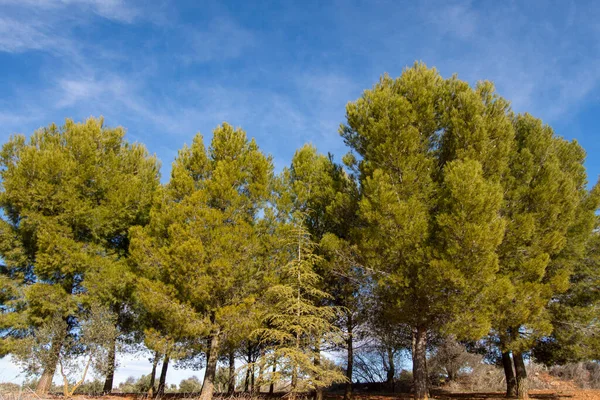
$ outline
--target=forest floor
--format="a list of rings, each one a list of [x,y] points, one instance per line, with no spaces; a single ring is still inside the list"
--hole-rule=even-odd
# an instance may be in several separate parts
[[[562,400],[560,399],[587,400],[600,400],[600,390],[593,390],[572,389],[568,390],[530,390],[530,399]],[[447,392],[434,390],[430,398],[440,400],[476,400],[507,399],[504,392],[490,392],[486,393],[476,392]],[[413,398],[411,394],[397,394],[395,395],[357,395],[352,397],[357,400],[387,400],[404,399],[408,400]],[[342,398],[326,396],[327,399],[338,400]]]
[[[530,390],[530,399],[563,400],[569,399],[578,400],[600,400],[600,390],[594,390],[571,389],[567,390]],[[501,392],[493,392],[485,393],[469,392],[455,393],[434,390],[430,398],[440,400],[481,400],[506,399],[505,394]],[[413,398],[411,394],[358,394],[352,397],[357,400],[407,400]],[[92,396],[76,395],[72,397],[72,400],[140,400],[148,397],[137,395],[118,394],[120,395],[100,396]],[[8,396],[4,393],[0,395],[0,400],[40,400],[40,397],[30,397],[26,395],[18,397]],[[170,394],[164,397],[170,400],[180,399],[191,400],[195,398],[195,396]],[[325,400],[341,400],[343,396],[325,394]],[[53,395],[46,398],[53,400],[58,400],[64,398],[61,396]],[[215,399],[233,399],[230,397],[222,397],[216,396]],[[250,400],[252,397],[243,397],[243,399]],[[265,399],[270,397],[259,397]]]

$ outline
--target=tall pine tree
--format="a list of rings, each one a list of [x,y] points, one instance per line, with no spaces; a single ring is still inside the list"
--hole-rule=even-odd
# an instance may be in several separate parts
[[[51,356],[46,359],[37,389],[38,393],[45,394],[50,387],[63,344],[67,337],[77,332],[78,321],[77,312],[84,306],[81,295],[87,291],[88,277],[95,274],[121,274],[129,240],[128,231],[131,226],[145,223],[155,190],[158,185],[158,162],[140,145],[126,143],[124,128],[105,128],[102,119],[89,118],[84,124],[67,120],[62,128],[54,125],[38,130],[28,139],[21,135],[13,136],[3,147],[0,155],[2,187],[0,202],[3,213],[0,230],[4,280],[10,279],[19,287],[20,296],[14,296],[14,290],[8,303],[3,303],[4,310],[1,325],[5,330],[2,337],[5,342],[35,333],[37,329],[47,324],[56,325],[54,318],[61,319],[66,330],[51,341]]]
[[[516,394],[521,398],[527,398],[527,378],[523,357],[532,347],[536,339],[552,333],[551,315],[548,311],[549,304],[554,297],[567,289],[574,265],[580,257],[582,244],[591,232],[594,208],[587,203],[586,176],[583,164],[585,153],[576,142],[569,142],[557,136],[550,127],[530,115],[526,114],[514,117],[515,147],[511,155],[510,170],[504,180],[505,201],[502,212],[508,222],[504,239],[499,249],[500,265],[498,279],[506,290],[496,303],[496,312],[494,316],[494,332],[499,338],[507,380],[507,394]],[[514,371],[511,366],[511,352]]]
[[[359,100],[347,106],[347,124],[342,126],[341,133],[347,143],[359,156],[357,163],[363,195],[360,205],[360,213],[366,224],[362,239],[368,265],[379,272],[379,287],[391,293],[381,298],[393,299],[401,321],[413,328],[413,371],[416,399],[428,399],[426,360],[427,334],[432,330],[451,332],[467,337],[476,337],[484,334],[490,325],[490,300],[494,295],[489,288],[498,269],[496,250],[503,237],[505,221],[500,215],[502,191],[499,181],[506,170],[513,136],[512,126],[506,114],[508,103],[495,95],[491,83],[481,83],[474,89],[455,78],[445,80],[434,70],[417,63],[395,80],[385,75],[372,90],[367,90]]]
[[[173,165],[171,179],[152,213],[152,218],[149,227],[133,231],[132,251],[141,274],[154,285],[165,301],[171,301],[194,311],[188,317],[205,328],[207,363],[201,398],[205,400],[212,398],[217,363],[221,349],[221,342],[228,329],[234,329],[237,316],[245,314],[260,291],[264,272],[259,258],[261,247],[258,235],[258,220],[268,198],[272,171],[272,160],[263,154],[253,140],[248,140],[244,131],[224,123],[214,131],[210,148],[206,151],[200,134],[195,137],[191,147],[183,147]]]

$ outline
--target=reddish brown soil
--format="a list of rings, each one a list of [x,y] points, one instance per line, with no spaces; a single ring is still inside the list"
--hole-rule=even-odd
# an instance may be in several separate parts
[[[562,399],[583,400],[600,400],[600,390],[584,390],[578,389],[564,390],[530,390],[530,398],[535,399],[558,400]],[[446,400],[477,400],[500,399],[506,399],[505,394],[500,392],[482,393],[453,393],[433,392],[431,399]],[[401,395],[357,395],[352,397],[357,400],[391,400],[404,399],[408,400],[414,398],[409,394]]]
[[[534,390],[530,391],[530,399],[560,400],[561,399],[586,400],[600,400],[600,390],[584,390],[575,389],[571,390]],[[455,399],[468,400],[506,399],[505,393],[496,392],[486,393],[450,393],[434,392],[431,398],[441,400],[453,400]],[[353,396],[358,400],[377,400],[412,399],[412,395],[406,394],[405,395],[389,396]]]
[[[570,389],[565,390],[561,388],[560,390],[530,390],[530,399],[563,400],[561,399],[584,400],[600,400],[600,390],[592,390]],[[506,399],[505,394],[500,392],[480,393],[445,393],[441,391],[433,392],[431,399],[444,400],[481,400]],[[74,400],[139,400],[145,398],[141,396],[122,394],[124,395],[98,396],[86,396],[78,395],[71,398]],[[413,398],[411,394],[380,395],[368,395],[356,394],[353,398],[357,400],[408,400]],[[167,399],[185,399],[190,400],[194,397],[171,395],[164,398]],[[326,395],[326,400],[340,400],[343,396]],[[48,398],[54,400],[62,399],[62,396],[49,396]],[[29,398],[32,400],[39,400],[38,396]],[[214,399],[228,399],[217,397]],[[252,399],[248,396],[247,400]]]

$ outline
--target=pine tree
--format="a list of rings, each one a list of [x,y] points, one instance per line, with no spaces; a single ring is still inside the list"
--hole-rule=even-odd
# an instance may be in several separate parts
[[[210,148],[206,151],[200,134],[195,137],[191,147],[183,147],[173,165],[171,179],[151,215],[151,222],[147,227],[133,231],[132,253],[140,273],[161,297],[163,302],[171,302],[189,310],[188,323],[202,328],[208,345],[206,351],[207,364],[201,398],[207,400],[212,397],[217,363],[221,349],[221,341],[238,317],[248,312],[261,288],[263,271],[260,262],[261,245],[258,236],[259,212],[264,206],[269,194],[272,165],[271,159],[263,154],[253,140],[248,140],[244,131],[224,124],[214,131]]]
[[[301,220],[297,219],[290,224],[282,226],[280,234],[283,241],[280,247],[290,254],[291,260],[278,270],[279,282],[271,287],[266,294],[266,302],[270,306],[264,317],[265,327],[255,332],[263,341],[273,344],[271,358],[291,378],[290,389],[291,396],[295,399],[296,393],[308,390],[319,390],[336,382],[344,381],[344,375],[336,369],[332,368],[321,360],[320,345],[322,340],[335,335],[337,330],[332,323],[335,317],[335,309],[322,303],[323,299],[330,296],[319,288],[320,278],[314,269],[321,260],[314,252],[315,246]]]
[[[576,266],[574,272],[571,276],[569,290],[557,296],[557,301],[551,303],[550,311],[552,316],[553,332],[549,340],[550,359],[542,360],[549,364],[553,365],[584,360],[595,360],[600,359],[600,322],[598,318],[600,311],[600,243],[599,223],[596,216],[595,231],[587,241],[584,255]],[[539,358],[534,349],[534,355]]]
[[[347,144],[358,154],[357,164],[363,196],[360,205],[360,214],[366,225],[362,238],[362,248],[369,267],[378,271],[379,288],[391,292],[382,298],[393,299],[401,321],[413,328],[413,371],[416,399],[428,399],[426,361],[427,333],[432,330],[476,337],[483,334],[490,327],[492,291],[488,289],[498,269],[496,250],[502,239],[505,222],[499,213],[502,202],[502,189],[499,182],[506,170],[512,142],[512,126],[507,115],[508,103],[496,95],[491,84],[484,82],[473,88],[454,77],[444,81],[435,70],[416,64],[394,80],[385,75],[372,90],[367,90],[359,100],[347,106],[347,123],[340,130]]]
[[[125,131],[121,128],[112,129],[103,126],[103,120],[90,118],[84,124],[67,120],[63,128],[53,124],[35,132],[28,141],[23,135],[13,136],[3,147],[0,156],[2,187],[0,202],[3,211],[1,255],[5,263],[3,280],[11,279],[19,294],[3,304],[5,308],[0,325],[4,328],[3,341],[7,342],[31,335],[46,325],[66,325],[64,333],[56,335],[49,345],[52,350],[43,367],[43,372],[37,391],[43,395],[49,389],[64,342],[68,334],[78,328],[77,311],[83,306],[81,294],[85,292],[88,277],[108,269],[119,275],[122,258],[126,256],[129,227],[144,222],[152,200],[153,192],[158,184],[158,163],[141,145],[127,143],[124,139]],[[11,342],[18,346],[18,340]]]
[[[515,392],[521,398],[527,398],[527,378],[522,354],[531,349],[536,339],[550,334],[552,328],[548,305],[555,296],[567,289],[576,256],[570,253],[581,238],[570,233],[578,226],[578,214],[587,195],[585,169],[583,165],[585,153],[576,142],[569,142],[555,135],[551,128],[532,116],[526,114],[514,117],[515,148],[511,156],[510,169],[503,182],[505,197],[502,213],[508,222],[504,239],[498,251],[500,266],[497,283],[504,287],[503,296],[498,298],[493,324],[495,334],[499,337],[507,376],[507,393]],[[509,358],[512,351],[516,387],[510,386],[512,370]],[[590,230],[584,227],[582,234]]]
[[[331,296],[324,302],[342,310],[335,321],[336,327],[344,332],[344,342],[339,345],[345,348],[347,354],[345,399],[350,398],[352,393],[352,378],[354,331],[364,318],[361,308],[362,303],[358,293],[364,288],[365,274],[358,260],[358,249],[355,242],[356,238],[355,231],[359,222],[357,216],[359,193],[356,181],[342,166],[333,162],[331,155],[325,156],[317,153],[317,148],[306,144],[295,153],[290,170],[290,179],[295,207],[306,215],[305,224],[313,240],[321,245],[316,248],[316,253],[324,259],[317,267],[317,272],[322,278],[321,287]]]

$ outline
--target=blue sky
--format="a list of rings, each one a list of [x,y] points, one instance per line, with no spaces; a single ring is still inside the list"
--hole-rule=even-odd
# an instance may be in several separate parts
[[[163,161],[164,181],[178,149],[199,131],[206,136],[223,120],[244,128],[275,161],[278,170],[289,163],[296,148],[310,141],[323,152],[333,152],[338,158],[347,151],[337,132],[347,102],[356,99],[364,89],[371,87],[384,72],[397,77],[404,67],[419,59],[438,68],[445,77],[455,74],[472,83],[485,78],[494,81],[499,93],[511,101],[515,111],[532,113],[554,127],[559,135],[580,141],[588,153],[587,168],[590,180],[595,182],[600,172],[600,95],[600,8],[591,1],[418,1],[212,1],[42,0],[0,0],[0,142],[15,132],[27,134],[51,122],[63,123],[66,117],[78,120],[103,114],[107,125],[127,127],[129,140],[142,142]]]

